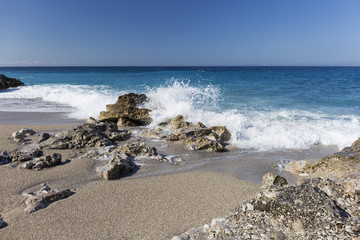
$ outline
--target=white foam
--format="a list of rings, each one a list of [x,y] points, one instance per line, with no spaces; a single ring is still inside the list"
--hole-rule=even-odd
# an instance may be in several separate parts
[[[242,111],[234,109],[230,110],[219,110],[217,102],[220,97],[220,91],[212,86],[196,87],[190,86],[188,82],[175,82],[166,86],[150,89],[147,94],[151,100],[146,106],[152,110],[151,115],[154,121],[151,125],[155,127],[158,123],[163,122],[180,114],[184,116],[185,120],[192,122],[200,121],[208,126],[220,125],[221,126],[227,126],[232,135],[231,143],[236,146],[242,148],[251,148],[265,150],[283,148],[305,149],[315,144],[336,145],[341,149],[349,145],[359,137],[360,129],[359,116],[336,116],[318,112],[282,109],[270,109],[258,111]]]
[[[57,112],[68,112],[70,117],[81,119],[85,119],[91,116],[97,117],[100,111],[105,110],[105,105],[116,102],[118,96],[126,92],[116,92],[107,87],[103,86],[74,85],[54,84],[49,84],[47,85],[38,85],[24,86],[20,88],[1,92],[0,101],[5,102],[11,102],[17,104],[16,110],[14,109],[14,105],[7,108],[5,104],[0,104],[0,111],[14,111]]]

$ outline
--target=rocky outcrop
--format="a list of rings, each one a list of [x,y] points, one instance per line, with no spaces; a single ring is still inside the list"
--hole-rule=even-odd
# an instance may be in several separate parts
[[[125,95],[119,96],[117,102],[113,104],[106,105],[106,111],[100,112],[99,121],[110,121],[117,122],[119,126],[142,126],[150,124],[152,120],[150,116],[150,110],[145,108],[140,108],[138,107],[148,101],[146,94],[138,94],[130,93]]]
[[[15,87],[22,86],[25,84],[19,80],[20,79],[6,77],[5,75],[1,74],[0,75],[0,90],[9,88],[11,87]]]
[[[55,135],[50,137],[50,138],[41,144],[52,149],[75,149],[89,147],[94,147],[107,146],[111,145],[116,141],[124,141],[130,138],[130,134],[127,130],[119,131],[117,128],[116,124],[112,122],[105,122],[97,124],[87,123],[78,126],[72,129],[66,130]]]
[[[53,154],[37,158],[26,163],[21,166],[21,168],[25,169],[29,169],[40,170],[44,168],[47,168],[55,166],[61,164],[62,156],[61,154],[57,153],[53,153]]]
[[[107,180],[117,179],[121,177],[125,176],[132,172],[136,169],[136,165],[133,161],[133,157],[129,154],[124,153],[122,154],[114,154],[106,166],[98,167],[96,171],[102,177]]]
[[[204,150],[209,151],[222,152],[227,151],[225,142],[230,140],[231,136],[230,132],[223,126],[215,126],[208,128],[203,124],[199,122],[195,125],[189,122],[184,121],[184,117],[180,115],[175,118],[161,125],[170,126],[173,132],[166,137],[166,140],[171,141],[176,141],[183,140],[187,145],[189,149],[194,150]]]
[[[26,206],[27,207],[23,210],[27,213],[32,213],[41,209],[45,208],[52,203],[59,200],[67,198],[74,194],[74,192],[69,189],[60,190],[56,189],[52,189],[45,184],[43,184],[40,190],[36,192],[23,193],[24,198],[25,196],[24,202]]]
[[[349,147],[344,148],[342,151],[326,157],[314,163],[306,163],[301,169],[297,169],[299,173],[312,173],[322,171],[328,172],[335,171],[344,171],[348,170],[352,171],[355,166],[360,167],[360,138]]]
[[[249,201],[245,201],[231,213],[224,218],[218,218],[213,220],[211,224],[191,229],[179,236],[172,238],[175,239],[284,239],[351,239],[359,236],[360,225],[357,218],[353,216],[344,208],[338,203],[334,195],[327,195],[328,188],[338,189],[337,185],[327,179],[309,179],[295,186],[287,186],[284,184],[270,185],[271,179],[275,180],[277,176],[273,174],[268,174],[263,181],[265,184],[258,195]],[[344,195],[344,192],[340,191],[338,195]]]

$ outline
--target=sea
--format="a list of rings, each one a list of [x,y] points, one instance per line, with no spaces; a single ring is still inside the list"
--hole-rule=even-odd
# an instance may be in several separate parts
[[[159,123],[182,114],[186,120],[194,123],[199,121],[208,126],[217,125],[226,126],[232,134],[231,144],[240,149],[252,149],[262,151],[310,149],[315,146],[334,146],[340,150],[355,141],[360,135],[360,67],[0,67],[0,72],[9,77],[18,78],[25,83],[25,86],[0,91],[0,114],[11,112],[40,112],[63,113],[68,117],[82,120],[91,116],[97,118],[100,111],[105,111],[105,105],[115,103],[119,95],[131,92],[145,93],[151,100],[144,106],[152,110],[151,114],[154,121],[149,127],[155,127]]]

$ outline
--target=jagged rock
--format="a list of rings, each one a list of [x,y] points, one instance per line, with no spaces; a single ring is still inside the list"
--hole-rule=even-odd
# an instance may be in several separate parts
[[[15,87],[22,86],[25,84],[19,80],[20,79],[6,77],[5,75],[1,74],[0,75],[0,90],[9,88],[11,87]]]
[[[36,142],[40,143],[49,139],[51,136],[49,133],[41,133],[39,136],[38,141]]]
[[[52,167],[57,165],[61,164],[62,156],[61,154],[57,153],[53,153],[53,154],[37,158],[22,165],[22,168],[27,169],[42,170],[40,169]]]
[[[146,143],[140,142],[134,142],[136,143],[132,143],[126,144],[115,149],[117,150],[114,151],[122,153],[127,153],[133,156],[133,157],[140,156],[158,156],[157,151],[155,147],[150,147],[145,144]]]
[[[129,154],[124,153],[122,154],[117,154],[113,155],[109,162],[105,166],[101,167],[98,167],[96,171],[97,171],[100,176],[107,180],[117,179],[134,171],[136,167],[135,163],[133,161],[133,157]]]
[[[117,125],[120,126],[138,126],[138,124],[128,118],[122,117],[121,116],[117,122]]]
[[[231,138],[231,133],[227,130],[225,126],[214,126],[209,128],[212,132],[216,133],[221,141],[225,141],[225,142],[230,140]]]
[[[89,147],[93,147],[108,146],[113,144],[113,141],[122,141],[126,140],[130,138],[130,133],[125,130],[119,131],[115,123],[109,122],[97,124],[92,124],[86,123],[69,130],[66,130],[55,135],[56,136],[51,136],[48,140],[43,142],[43,145],[48,147],[52,149],[68,149]]]
[[[24,128],[22,129],[17,132],[13,132],[12,135],[14,141],[18,143],[24,141],[24,139],[26,136],[30,136],[36,133],[35,132],[33,129],[26,128]]]
[[[50,204],[56,201],[67,198],[74,194],[74,192],[69,189],[60,190],[56,189],[52,189],[45,184],[43,184],[41,189],[39,191],[35,192],[24,193],[23,196],[25,197],[24,202],[26,206],[24,210],[25,212],[30,213],[34,212],[47,207]]]
[[[5,164],[7,164],[11,162],[11,159],[9,155],[6,151],[1,151],[0,154],[0,165]]]
[[[275,174],[276,173],[269,172],[264,175],[262,179],[262,187],[269,187],[273,185],[282,186],[288,185],[287,184],[287,180],[284,178]]]
[[[304,166],[302,170],[298,171],[299,173],[303,172],[304,173],[313,173],[319,171],[327,171],[327,172],[336,170],[337,171],[351,169],[353,165],[360,163],[360,138],[354,142],[350,147],[346,147],[341,151],[332,155],[323,158],[317,162],[312,164],[308,163]]]
[[[91,117],[90,116],[87,120],[87,123],[92,124],[98,124],[99,123],[95,118]]]
[[[197,239],[201,240],[204,239],[330,239],[354,239],[359,236],[358,227],[359,223],[357,218],[352,216],[333,199],[320,189],[323,186],[330,186],[337,188],[338,186],[329,180],[317,178],[305,180],[302,183],[295,186],[284,186],[267,184],[258,195],[249,201],[245,201],[237,208],[222,219],[214,219],[211,224],[191,229],[179,236],[188,236],[188,240]],[[276,197],[270,199],[265,196],[264,192],[276,192]],[[275,179],[276,177],[269,178],[270,174],[265,179]]]
[[[43,151],[37,148],[23,148],[22,150],[10,152],[9,157],[11,158],[12,162],[18,161],[21,162],[27,161],[43,156]]]
[[[3,221],[2,217],[1,219],[1,214],[0,217],[0,229],[6,227],[7,225],[7,223]]]
[[[117,102],[114,104],[106,105],[106,112],[100,112],[99,121],[109,121],[118,122],[118,124],[124,123],[126,124],[136,124],[136,126],[141,126],[150,124],[152,120],[150,116],[150,109],[140,108],[138,107],[148,101],[146,94],[138,94],[130,93],[125,95],[119,96]],[[120,122],[117,121],[121,118]],[[124,125],[129,126],[131,125]]]
[[[163,125],[170,125],[172,130],[174,130],[174,132],[167,135],[166,138],[167,141],[175,141],[184,140],[190,150],[201,150],[221,152],[227,151],[224,142],[230,140],[231,136],[230,132],[225,127],[219,126],[215,126],[208,128],[205,127],[205,125],[199,122],[195,125],[189,122],[185,122],[183,116],[180,115],[173,119],[172,119],[166,123],[163,123]]]

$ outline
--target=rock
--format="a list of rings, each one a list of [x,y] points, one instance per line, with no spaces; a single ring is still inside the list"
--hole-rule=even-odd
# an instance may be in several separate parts
[[[19,80],[20,79],[6,77],[5,75],[1,74],[0,75],[0,90],[6,89],[11,87],[15,87],[22,86],[25,84]]]
[[[62,156],[61,154],[57,153],[53,153],[53,154],[38,158],[35,159],[24,164],[23,164],[21,168],[28,169],[40,170],[44,168],[47,168],[55,166],[61,164]]]
[[[225,126],[212,126],[214,127],[210,127],[210,130],[218,135],[220,140],[223,141],[230,141],[231,137],[231,133],[229,132]]]
[[[126,144],[115,149],[115,152],[124,153],[126,153],[132,155],[133,157],[140,156],[156,156],[158,155],[157,151],[155,147],[150,147],[145,144],[146,143],[140,142],[134,142],[136,143],[132,143]]]
[[[16,151],[11,152],[9,155],[12,161],[13,162],[17,162],[15,161],[22,162],[27,161],[43,156],[43,151],[37,148],[33,148],[29,147],[30,148],[23,148],[22,150]]]
[[[130,134],[127,130],[119,131],[117,128],[116,124],[111,122],[102,123],[96,124],[92,124],[86,123],[78,126],[72,129],[66,130],[55,135],[50,137],[50,138],[42,143],[43,146],[46,146],[52,149],[73,149],[89,147],[94,147],[107,146],[111,145],[116,141],[122,141],[126,140],[130,138]]]
[[[90,124],[98,124],[99,123],[95,118],[91,117],[90,116],[87,120],[87,123]]]
[[[300,161],[292,161],[286,164],[285,166],[285,170],[296,174],[303,172],[305,167],[307,163],[307,162],[303,160],[298,160]]]
[[[282,186],[283,186],[287,185],[287,181],[286,179],[275,174],[276,173],[269,172],[264,175],[262,179],[262,187],[265,188],[273,185]]]
[[[124,117],[120,117],[118,121],[117,122],[117,126],[138,126],[138,124],[128,118]]]
[[[1,214],[0,217],[0,229],[6,227],[7,225],[7,223],[3,221],[2,217],[1,219]]]
[[[184,121],[184,117],[182,115],[178,115],[177,117],[170,120],[169,125],[173,128],[175,129],[186,128],[193,126],[194,126],[194,125],[188,122],[186,122]]]
[[[190,238],[190,236],[186,234],[181,234],[183,235],[171,237],[173,238],[170,240],[189,240]]]
[[[100,112],[99,121],[109,121],[118,122],[121,117],[122,119],[121,123],[132,124],[136,124],[136,126],[142,126],[150,124],[152,120],[150,116],[150,110],[145,108],[140,108],[138,107],[148,101],[146,94],[138,94],[130,93],[125,95],[119,96],[117,102],[114,104],[106,105],[106,111]],[[125,125],[128,126],[130,125]]]
[[[223,152],[227,151],[227,150],[224,145],[216,141],[211,140],[206,138],[207,137],[194,137],[186,139],[186,142],[190,148],[190,149],[195,150],[202,150],[218,152]]]
[[[112,159],[106,165],[102,167],[98,167],[96,171],[97,171],[100,176],[107,180],[117,179],[128,174],[132,172],[136,169],[136,166],[131,155],[127,154],[117,154],[112,157]]]
[[[23,142],[25,137],[30,136],[36,133],[35,132],[33,129],[26,128],[24,128],[22,129],[17,132],[13,132],[12,135],[14,141],[18,143],[21,142]]]
[[[6,151],[1,151],[0,154],[0,165],[5,164],[7,164],[11,162],[11,159],[9,155]]]
[[[38,143],[40,143],[49,139],[51,135],[48,133],[41,133],[39,136]]]
[[[35,192],[24,193],[23,196],[25,197],[24,202],[26,206],[24,210],[25,212],[30,213],[34,212],[47,207],[50,204],[56,201],[67,198],[74,194],[74,192],[69,189],[60,190],[56,189],[52,189],[45,184],[43,184],[41,189],[39,191]]]
[[[300,219],[296,219],[292,224],[292,228],[296,233],[301,235],[305,235],[304,225],[303,224]]]

